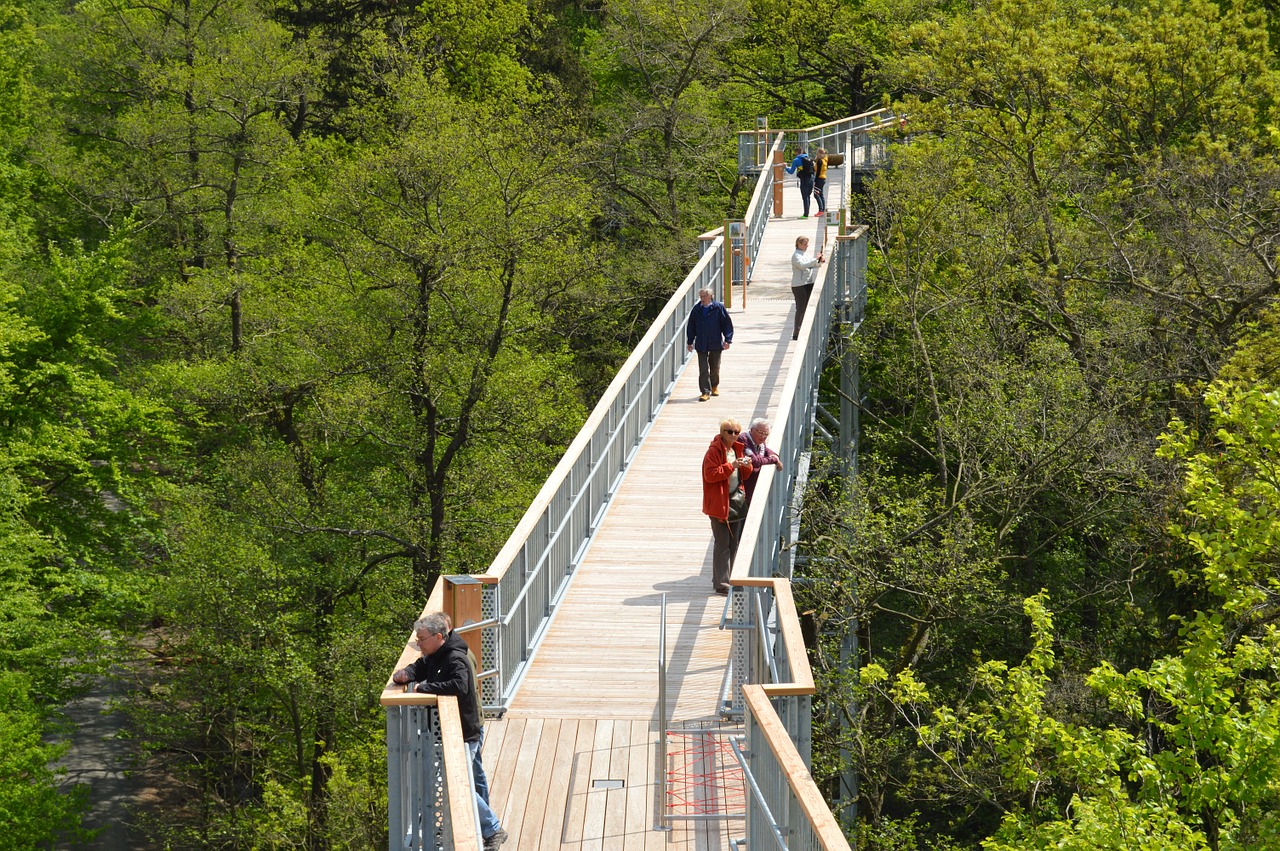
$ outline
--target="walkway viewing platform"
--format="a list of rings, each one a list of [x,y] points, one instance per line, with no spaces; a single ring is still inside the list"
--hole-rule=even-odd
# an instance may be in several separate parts
[[[484,753],[496,810],[519,849],[729,849],[730,840],[741,833],[741,820],[675,822],[669,835],[653,830],[655,819],[659,608],[666,593],[669,656],[668,717],[674,727],[718,724],[722,691],[732,648],[732,631],[720,628],[727,600],[713,593],[711,578],[711,529],[702,511],[701,462],[722,418],[735,417],[746,427],[754,417],[775,417],[782,379],[791,360],[793,309],[790,260],[796,237],[805,235],[817,244],[826,225],[794,215],[769,223],[744,306],[740,297],[730,311],[735,330],[734,342],[723,358],[719,396],[699,403],[696,362],[690,362],[627,470],[612,504],[532,661],[519,692],[502,721],[491,721]],[[707,742],[694,742],[695,759],[683,769],[690,774],[687,809],[699,814],[743,812],[746,800],[740,777],[717,766],[736,788],[721,788],[705,766]],[[596,781],[625,780],[624,788],[594,787]],[[791,206],[798,207],[798,188],[787,186]]]
[[[494,809],[509,837],[504,851],[690,849],[775,848],[848,848],[831,812],[808,776],[808,696],[813,690],[788,585],[790,518],[811,433],[814,389],[833,319],[860,299],[866,245],[860,231],[840,235],[847,169],[830,167],[827,186],[830,214],[802,219],[798,182],[775,167],[762,170],[747,220],[704,237],[704,257],[655,323],[486,575],[442,580],[423,611],[445,609],[480,658],[481,693],[488,714],[483,759]],[[388,709],[390,848],[478,849],[482,846],[469,798],[470,780],[453,698],[406,694],[389,683],[382,702]],[[733,591],[728,598],[712,592],[710,523],[702,512],[701,459],[726,416],[747,425],[758,416],[775,423],[769,444],[783,455],[783,471],[763,470],[734,567]],[[701,286],[711,286],[728,307],[736,332],[722,363],[719,396],[699,402],[696,359],[685,353],[683,324]],[[802,235],[840,269],[821,266],[801,337],[792,341],[791,254]],[[875,113],[807,130],[834,151],[866,145],[866,132],[888,122]],[[772,160],[781,161],[787,133],[771,138]],[[397,668],[417,658],[417,647],[407,643]],[[783,216],[776,213],[780,184]]]

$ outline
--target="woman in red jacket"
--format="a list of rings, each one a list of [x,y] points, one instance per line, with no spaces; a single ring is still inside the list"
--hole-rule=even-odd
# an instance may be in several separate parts
[[[741,425],[736,419],[728,418],[721,422],[719,434],[713,438],[704,456],[702,467],[703,493],[703,512],[709,516],[713,534],[713,586],[716,593],[727,596],[732,565],[746,512],[745,478],[752,470],[752,462],[746,452],[746,446],[741,437]]]

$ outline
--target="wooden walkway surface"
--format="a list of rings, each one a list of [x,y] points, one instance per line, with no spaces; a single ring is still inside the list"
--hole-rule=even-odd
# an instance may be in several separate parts
[[[742,836],[742,821],[676,821],[671,831],[656,831],[657,696],[660,601],[667,597],[668,716],[673,727],[714,727],[730,649],[731,633],[718,627],[727,599],[714,594],[711,582],[711,532],[708,518],[701,513],[701,460],[723,417],[735,417],[745,430],[754,417],[772,417],[794,346],[790,259],[797,236],[810,236],[812,248],[822,240],[822,219],[800,219],[796,181],[788,180],[783,203],[789,215],[769,221],[744,306],[740,287],[729,310],[736,330],[732,347],[723,356],[719,397],[698,402],[697,359],[691,359],[636,455],[526,674],[511,708],[502,719],[487,721],[484,757],[494,807],[510,837],[502,851],[562,851],[729,850],[732,839]],[[707,775],[708,760],[726,758],[714,735],[696,732],[672,742],[670,765]],[[698,784],[686,794],[701,801],[691,807],[742,812],[742,788],[720,789]],[[831,169],[827,193],[838,208],[843,183],[839,169]],[[691,755],[682,753],[682,739],[692,741]]]

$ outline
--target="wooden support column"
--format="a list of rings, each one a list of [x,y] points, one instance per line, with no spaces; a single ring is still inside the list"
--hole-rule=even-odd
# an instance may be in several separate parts
[[[773,178],[772,189],[773,217],[783,217],[783,197],[784,161],[782,151],[773,151]]]
[[[455,628],[483,620],[483,584],[475,577],[464,575],[451,575],[445,577],[443,611],[450,617]],[[460,634],[478,659],[482,658],[482,637],[480,629]]]

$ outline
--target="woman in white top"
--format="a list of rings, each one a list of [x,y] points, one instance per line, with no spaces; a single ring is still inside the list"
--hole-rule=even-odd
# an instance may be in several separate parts
[[[793,340],[797,340],[800,328],[813,287],[813,270],[825,260],[821,252],[816,258],[808,255],[809,238],[798,237],[795,244],[796,248],[791,261],[793,272],[791,286],[796,305]]]

